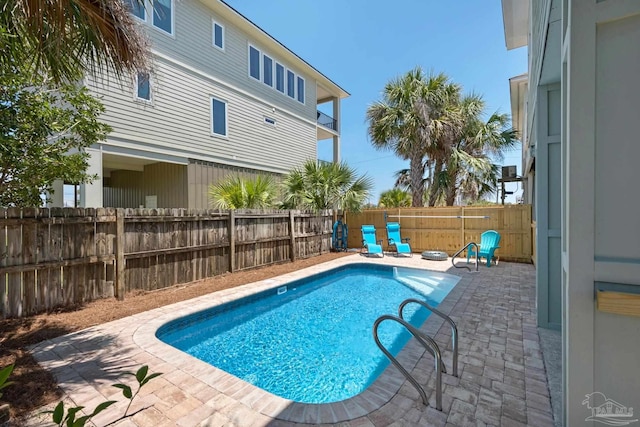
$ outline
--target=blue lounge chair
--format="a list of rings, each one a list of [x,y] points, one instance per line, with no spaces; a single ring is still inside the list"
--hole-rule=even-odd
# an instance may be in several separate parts
[[[372,225],[362,225],[361,229],[362,233],[362,241],[363,249],[366,248],[367,250],[367,254],[381,254],[384,258],[384,253],[382,249],[382,240],[376,240],[376,228]]]
[[[399,254],[408,254],[412,257],[412,252],[409,243],[410,238],[401,238],[400,231],[400,227],[399,223],[395,222],[388,222],[386,226],[388,241],[389,246],[395,247],[396,251],[395,252],[396,256]]]
[[[487,259],[487,266],[490,268],[491,260],[495,258],[494,251],[500,247],[499,244],[501,237],[499,233],[493,230],[489,230],[482,233],[481,237],[481,241],[479,245],[479,250],[478,254],[479,258],[483,257]],[[469,263],[471,257],[475,255],[475,251],[471,245],[467,251],[467,263]],[[496,259],[496,266],[498,261]]]

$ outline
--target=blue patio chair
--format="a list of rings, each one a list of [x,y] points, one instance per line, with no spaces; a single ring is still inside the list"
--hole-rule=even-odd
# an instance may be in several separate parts
[[[395,255],[402,254],[408,254],[412,257],[412,252],[409,243],[410,238],[401,238],[400,231],[400,227],[399,223],[395,222],[388,222],[386,226],[388,242],[389,246],[395,247]]]
[[[363,249],[367,248],[367,254],[382,254],[382,257],[384,257],[384,253],[382,249],[382,240],[376,240],[376,228],[372,225],[362,225],[361,229],[362,233],[362,241]]]
[[[487,266],[490,268],[491,260],[495,258],[494,251],[500,247],[499,244],[501,237],[499,233],[493,230],[489,230],[484,232],[481,236],[481,240],[479,246],[479,250],[478,254],[479,258],[483,258],[483,257],[487,259]],[[467,263],[469,263],[471,257],[475,255],[475,252],[472,245],[467,249]],[[496,259],[496,266],[498,262]]]

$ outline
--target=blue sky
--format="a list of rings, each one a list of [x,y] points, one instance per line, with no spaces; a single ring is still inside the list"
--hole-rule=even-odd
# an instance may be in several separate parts
[[[350,93],[350,97],[342,101],[342,158],[361,173],[366,173],[376,180],[371,202],[377,203],[380,192],[393,187],[395,171],[408,167],[408,162],[395,157],[391,151],[379,151],[373,148],[368,140],[365,113],[368,106],[379,98],[385,83],[419,65],[426,71],[444,72],[467,91],[483,94],[490,111],[510,112],[508,79],[527,71],[527,54],[525,48],[507,52],[505,45],[500,0],[400,0],[393,2],[378,0],[274,0],[268,1],[242,0],[225,0],[232,6]],[[521,156],[519,148],[506,154],[503,164],[517,165],[520,174]],[[319,158],[331,159],[331,142],[324,140],[318,147]],[[518,185],[513,182],[508,190],[516,190]]]

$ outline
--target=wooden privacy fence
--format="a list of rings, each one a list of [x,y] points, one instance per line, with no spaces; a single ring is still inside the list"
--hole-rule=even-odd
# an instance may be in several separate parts
[[[451,256],[469,242],[473,241],[479,243],[482,232],[492,229],[497,231],[501,234],[500,248],[496,252],[500,259],[521,262],[531,262],[532,248],[531,205],[507,205],[503,206],[477,207],[458,207],[372,209],[357,213],[349,213],[344,216],[348,227],[348,247],[361,247],[361,229],[362,224],[373,224],[377,230],[377,238],[383,240],[383,246],[388,248],[385,225],[385,212],[389,215],[388,222],[400,222],[402,237],[409,237],[413,253],[428,250],[437,250],[446,252]]]
[[[122,299],[126,292],[136,290],[154,290],[230,272],[318,255],[331,249],[332,212],[231,210],[141,209],[10,208],[0,210],[0,311],[3,317],[17,317],[111,296]]]

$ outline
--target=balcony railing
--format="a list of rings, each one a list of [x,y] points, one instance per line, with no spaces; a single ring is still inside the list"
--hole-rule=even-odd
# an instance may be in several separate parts
[[[337,129],[337,120],[331,117],[326,114],[319,111],[317,111],[317,123],[329,129],[336,131]]]

